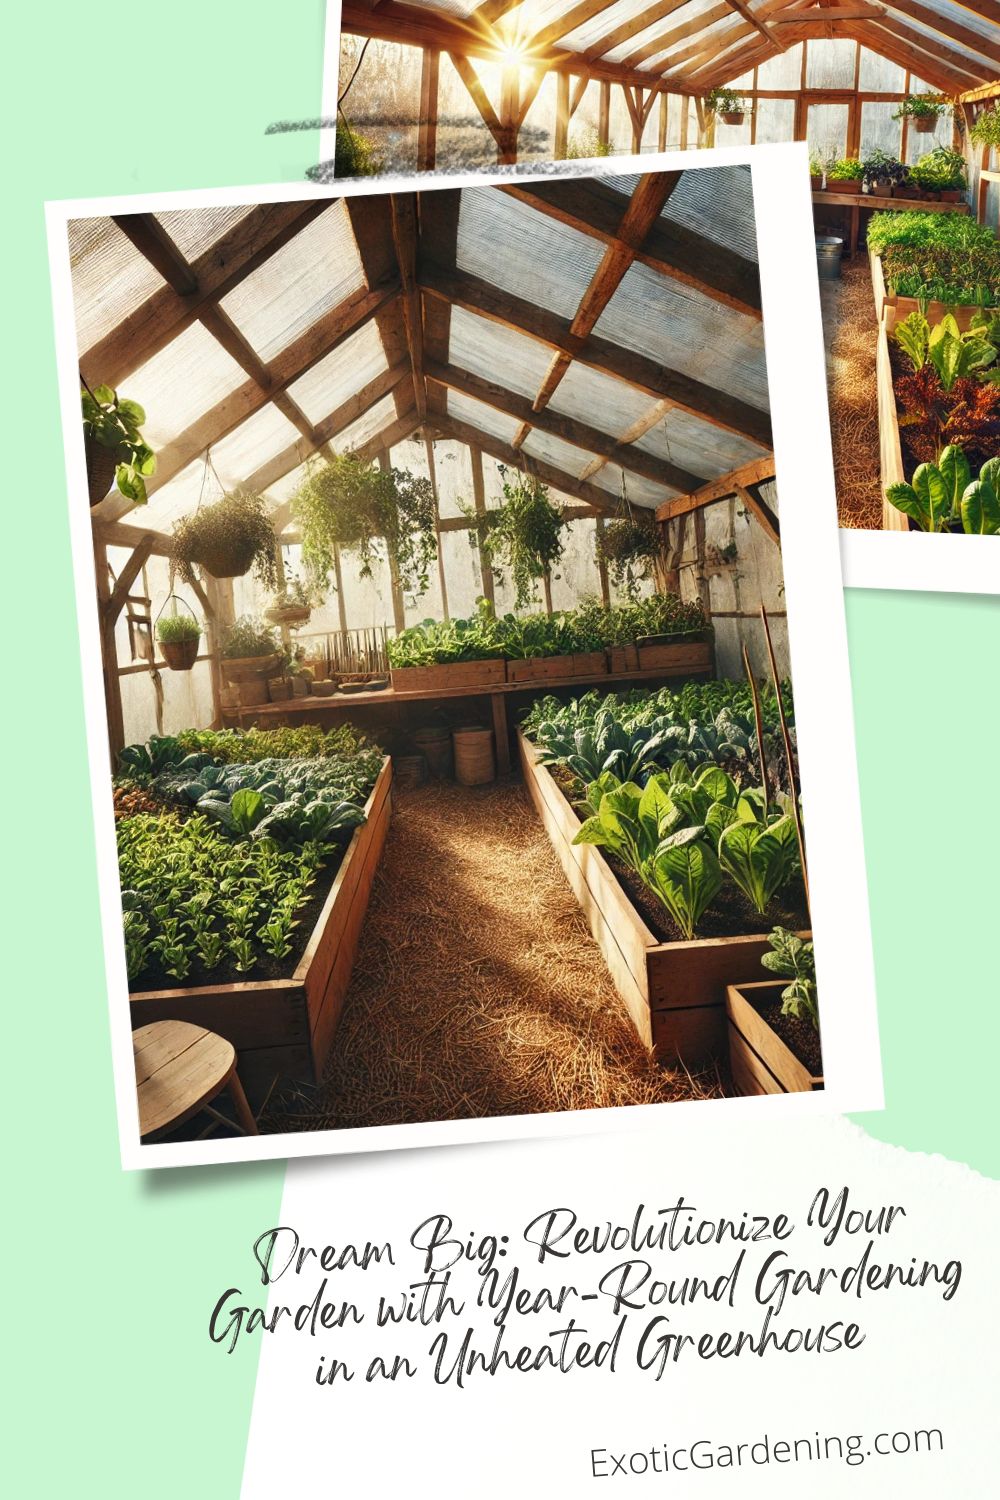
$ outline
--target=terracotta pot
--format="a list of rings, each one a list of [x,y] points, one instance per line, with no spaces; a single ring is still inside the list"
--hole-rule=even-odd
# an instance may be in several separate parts
[[[938,194],[940,201],[947,202],[961,202],[964,196],[963,191],[959,189],[941,189]]]
[[[827,191],[844,194],[860,194],[862,190],[862,183],[860,179],[831,180],[827,179]]]
[[[173,642],[159,642],[160,649],[164,660],[169,668],[174,671],[190,671],[195,663],[198,653],[200,642],[200,636]]]
[[[745,118],[745,111],[725,111],[721,113],[720,117],[725,124],[732,126],[738,126],[742,124]]]
[[[85,439],[85,449],[90,505],[94,506],[106,497],[114,481],[117,463],[114,451],[102,445],[88,435]]]
[[[936,127],[938,119],[938,115],[921,115],[917,116],[910,116],[910,122],[913,128],[919,133],[930,133],[934,131]]]
[[[821,191],[823,186],[823,177],[820,175],[814,175],[810,174],[810,181],[812,192]]]

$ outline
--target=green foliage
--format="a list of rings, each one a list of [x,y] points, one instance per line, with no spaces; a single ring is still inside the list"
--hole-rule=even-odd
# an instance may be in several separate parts
[[[489,509],[484,515],[470,512],[475,524],[470,533],[470,541],[479,547],[501,584],[509,571],[515,592],[515,608],[522,609],[537,598],[537,582],[549,575],[563,553],[565,523],[561,507],[550,499],[548,488],[535,476],[498,465],[502,480],[503,501],[499,507]]]
[[[224,633],[221,646],[221,654],[224,659],[262,658],[276,653],[280,648],[275,632],[253,616],[246,615],[237,619]]]
[[[718,849],[721,866],[740,888],[758,913],[763,914],[778,890],[786,886],[795,873],[798,865],[798,848],[794,818],[786,813],[769,819],[765,812],[760,821],[751,816],[734,821],[721,832]],[[752,815],[754,808],[749,799],[743,799],[742,804]]]
[[[384,160],[374,142],[341,117],[337,122],[335,142],[335,178],[374,176],[382,172],[385,166]]]
[[[943,147],[938,147],[922,156],[910,169],[911,180],[924,191],[964,190],[968,184],[965,159],[962,153]]]
[[[904,183],[908,178],[909,170],[899,159],[877,148],[870,151],[862,162],[862,182],[865,189],[870,192],[874,190],[877,184],[895,185]]]
[[[945,99],[925,94],[907,96],[898,105],[892,116],[893,120],[908,118],[937,118],[944,114],[950,107]]]
[[[118,491],[135,504],[145,504],[147,500],[145,480],[156,472],[156,456],[143,439],[141,429],[146,420],[145,411],[138,403],[119,397],[113,388],[99,384],[92,392],[81,388],[82,419],[85,437],[113,453],[115,460],[115,480]]]
[[[704,99],[704,107],[710,113],[718,115],[730,113],[748,113],[752,111],[752,106],[743,95],[728,88],[722,87],[714,87]]]
[[[405,630],[387,642],[387,654],[391,667],[400,668],[474,660],[500,659],[504,654],[501,628],[488,601],[481,597],[477,602],[476,614],[469,618],[439,622],[429,619]]]
[[[264,497],[244,488],[237,488],[175,523],[171,546],[172,560],[181,578],[191,586],[197,581],[196,566],[215,577],[243,576],[251,570],[266,590],[273,591],[277,585],[276,538]]]
[[[152,782],[152,790],[163,799],[204,810],[206,801],[229,803],[243,790],[251,790],[262,797],[265,807],[244,832],[249,832],[265,814],[282,802],[293,801],[299,804],[322,801],[332,804],[348,801],[363,805],[374,785],[382,764],[382,753],[373,746],[345,755],[291,759],[266,758],[243,764],[236,763],[210,764],[193,771],[186,760],[180,767],[163,770]]]
[[[264,760],[313,759],[335,757],[345,761],[366,754],[373,765],[382,752],[369,741],[366,735],[347,722],[327,731],[314,724],[264,729],[254,727],[246,730],[183,730],[175,738],[183,754],[200,752],[216,763],[247,765]]]
[[[828,167],[827,174],[828,179],[832,181],[861,181],[864,175],[864,166],[859,160],[850,158],[843,158],[835,161]]]
[[[694,829],[686,829],[674,835],[664,843],[644,868],[643,875],[649,887],[661,900],[687,939],[693,939],[698,924],[723,884],[719,859],[709,842],[697,836]]]
[[[612,773],[621,781],[636,782],[644,772],[649,773],[657,764],[657,754],[663,748],[666,731],[651,725],[639,725],[627,728],[608,710],[601,711],[592,723],[568,733],[548,725],[541,728],[537,737],[544,764],[564,764],[585,784],[596,783],[603,774]]]
[[[969,131],[969,140],[980,147],[1000,147],[1000,99],[982,110],[977,115]]]
[[[867,234],[868,248],[881,255],[889,245],[906,245],[916,248],[941,245],[964,251],[976,245],[996,245],[996,236],[988,226],[978,224],[970,215],[954,213],[934,213],[915,210],[911,211],[886,211],[874,213],[870,219]]]
[[[815,1029],[819,1029],[818,1001],[813,941],[802,939],[781,926],[776,926],[769,937],[770,951],[762,955],[761,964],[770,972],[782,978],[787,978],[792,981],[782,992],[782,1012],[811,1022]]]
[[[565,154],[566,159],[590,159],[605,158],[613,154],[610,142],[602,141],[597,131],[593,129],[571,130]]]
[[[919,529],[929,532],[960,530],[967,534],[1000,535],[1000,459],[993,459],[984,464],[977,479],[973,481],[965,454],[957,445],[949,445],[941,453],[937,464],[925,463],[917,467],[910,482],[897,483],[886,490],[886,496],[893,505],[918,524]]]
[[[945,393],[951,392],[956,380],[986,371],[997,362],[998,349],[986,336],[992,331],[995,320],[985,317],[974,320],[967,331],[961,331],[954,315],[948,314],[932,326],[922,312],[916,311],[896,326],[892,335],[917,373],[929,362],[935,370]]]
[[[626,513],[608,522],[595,532],[595,554],[597,562],[606,566],[612,583],[616,589],[624,591],[629,599],[637,599],[640,582],[653,578],[657,562],[662,558],[663,552],[660,529],[653,513],[627,507]]]
[[[201,633],[201,626],[198,620],[190,615],[178,615],[163,616],[157,621],[156,630],[157,639],[161,642],[168,644],[200,639]]]
[[[321,589],[330,586],[336,548],[357,556],[361,578],[372,578],[375,566],[384,559],[395,572],[402,590],[419,598],[429,586],[429,569],[437,554],[433,487],[429,479],[403,470],[364,463],[351,453],[343,453],[322,464],[314,464],[292,500],[292,512],[302,531],[302,557],[312,582]]]

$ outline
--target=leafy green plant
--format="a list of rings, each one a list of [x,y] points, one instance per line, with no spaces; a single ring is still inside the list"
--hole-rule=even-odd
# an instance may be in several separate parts
[[[862,183],[866,191],[871,192],[880,184],[892,186],[906,182],[910,170],[897,158],[877,148],[870,151],[862,161]]]
[[[240,617],[224,631],[221,646],[221,654],[224,659],[259,658],[270,656],[279,650],[278,642],[273,630],[252,616],[246,615]]]
[[[627,729],[609,712],[602,712],[591,725],[576,730],[572,735],[562,734],[553,726],[541,726],[537,737],[543,764],[565,764],[585,784],[596,782],[605,773],[612,773],[623,782],[635,782],[651,772],[656,765],[657,753],[663,748],[665,731],[650,725]]]
[[[612,148],[609,141],[602,141],[597,131],[590,129],[570,132],[565,155],[566,159],[589,159],[606,158],[612,154]]]
[[[704,107],[709,113],[717,115],[734,114],[745,114],[752,111],[752,106],[743,95],[729,88],[721,87],[714,87],[704,99]]]
[[[935,371],[944,391],[949,393],[957,380],[988,370],[997,361],[998,349],[985,335],[992,330],[992,321],[985,319],[975,321],[967,331],[962,331],[953,315],[947,314],[932,326],[922,312],[916,311],[898,324],[891,335],[912,365],[914,372],[919,372],[929,362]]]
[[[334,552],[338,548],[357,557],[361,578],[373,578],[375,566],[384,559],[404,592],[419,597],[429,587],[429,569],[437,554],[434,495],[430,479],[403,470],[365,463],[349,452],[321,464],[314,463],[292,501],[292,512],[302,530],[302,557],[310,578],[317,587],[328,588],[334,569]]]
[[[146,420],[145,411],[138,403],[118,396],[117,391],[106,385],[99,385],[92,390],[86,387],[81,390],[82,417],[85,441],[110,454],[114,470],[113,477],[119,492],[135,504],[147,504],[146,480],[156,472],[156,456],[142,437],[141,429]],[[88,468],[93,467],[88,458]]]
[[[719,840],[719,858],[721,866],[745,894],[757,913],[765,913],[775,895],[793,876],[797,862],[797,837],[793,818],[785,813],[769,820],[765,807],[761,821],[748,818],[735,821],[722,830]]]
[[[391,667],[402,668],[434,664],[439,665],[462,661],[497,659],[504,656],[503,631],[488,600],[481,598],[477,600],[476,614],[466,619],[456,619],[440,622],[429,619],[405,630],[387,642],[387,654]]]
[[[341,113],[337,122],[335,140],[335,178],[376,176],[385,169],[384,158],[372,140],[350,124]]]
[[[969,131],[969,140],[979,147],[1000,147],[1000,99],[984,108],[977,114]]]
[[[277,585],[276,537],[263,496],[245,488],[237,488],[175,523],[171,544],[171,559],[181,578],[191,586],[197,581],[196,569],[201,568],[215,578],[243,576],[251,570],[266,590],[273,591]]]
[[[955,213],[933,213],[914,209],[905,211],[883,211],[874,213],[870,219],[867,234],[868,248],[881,255],[889,245],[907,245],[913,248],[922,248],[930,246],[947,246],[955,250],[967,250],[974,246],[990,246],[996,244],[996,236],[988,226],[978,224],[970,215]]]
[[[924,463],[917,468],[910,481],[892,485],[886,491],[887,500],[925,531],[933,533],[959,528],[967,534],[1000,535],[1000,459],[993,459],[984,464],[977,479],[973,481],[966,456],[959,446],[950,445],[942,451],[937,464]]]
[[[161,643],[170,644],[200,639],[202,631],[200,623],[194,616],[178,614],[169,616],[161,616],[156,625],[156,636]]]
[[[770,950],[762,955],[761,964],[771,973],[791,981],[782,992],[782,1012],[807,1021],[818,1031],[819,1023],[814,947],[811,940],[804,940],[781,926],[776,926],[768,938]]]
[[[947,101],[935,96],[924,94],[910,95],[906,96],[898,105],[892,116],[894,120],[909,118],[920,119],[937,118],[944,114],[950,107]]]
[[[962,153],[943,147],[939,147],[920,157],[910,169],[911,180],[918,186],[926,191],[964,190],[968,184],[965,159]]]
[[[683,830],[669,838],[643,868],[643,875],[651,890],[658,896],[688,940],[693,939],[698,924],[722,886],[722,874],[718,857],[709,843],[692,828]]]
[[[537,582],[550,577],[563,552],[565,522],[561,507],[551,500],[548,489],[537,477],[498,465],[502,480],[503,501],[500,506],[482,513],[468,512],[475,523],[470,531],[471,545],[478,545],[501,584],[509,571],[515,592],[515,607],[520,610],[537,598]]]
[[[859,160],[851,158],[840,158],[829,165],[827,172],[828,181],[861,181],[864,176],[864,166]]]

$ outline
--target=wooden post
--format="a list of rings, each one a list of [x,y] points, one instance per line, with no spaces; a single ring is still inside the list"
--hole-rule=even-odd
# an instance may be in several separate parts
[[[551,615],[553,612],[553,606],[551,588],[551,578],[549,570],[547,568],[543,576],[543,588],[545,607],[547,613]]]
[[[445,621],[450,620],[444,562],[441,540],[439,497],[432,439],[425,434],[425,449],[433,495],[435,532],[437,548],[437,562],[443,617]]]
[[[632,113],[632,146],[633,154],[640,154],[642,147],[643,121],[644,116],[643,109],[644,90],[637,85],[634,91],[635,109]]]
[[[212,728],[222,727],[222,713],[221,690],[222,683],[219,621],[218,582],[206,574],[203,586],[196,582],[193,589],[201,606],[205,621],[206,643],[209,659],[212,705]]]
[[[390,553],[389,558],[390,585],[394,624],[398,634],[405,629],[405,603],[395,560]],[[391,461],[390,450],[383,449],[379,451],[378,459],[379,465],[384,473],[391,468]]]
[[[570,77],[566,71],[558,71],[556,78],[557,85],[555,130],[554,139],[554,158],[558,160],[565,159],[567,154],[570,113]]]
[[[598,516],[595,521],[596,533],[598,541],[597,562],[602,602],[605,608],[610,607],[611,600],[608,570],[606,561],[599,549],[599,543],[605,528],[605,520],[604,516]]]
[[[113,774],[117,768],[117,758],[125,743],[122,701],[118,666],[115,627],[118,612],[111,613],[111,590],[108,565],[107,546],[95,537],[94,554],[97,598],[98,602],[100,639],[110,759]]]
[[[704,508],[699,508],[694,513],[695,553],[695,580],[700,600],[707,618],[711,618],[710,589],[705,567],[706,559],[706,532]]]
[[[598,125],[598,136],[601,146],[608,147],[610,143],[610,93],[611,85],[609,81],[603,79],[600,83]]]
[[[471,461],[474,503],[477,516],[486,516],[486,511],[482,455],[480,449],[470,445],[468,449]],[[483,596],[495,608],[495,587],[492,569],[482,548],[480,548],[481,577]]]
[[[517,145],[520,121],[520,69],[516,63],[504,65],[501,77],[500,130],[497,136],[497,164],[511,164],[517,161]]]
[[[661,153],[666,149],[668,129],[669,94],[661,91],[659,102],[658,135],[658,149]]]
[[[688,144],[690,102],[688,96],[680,95],[681,116],[680,127],[680,149],[687,149]]]
[[[423,49],[421,72],[420,97],[420,115],[418,127],[417,156],[417,171],[433,171],[436,163],[436,143],[439,91],[440,49],[427,47]]]

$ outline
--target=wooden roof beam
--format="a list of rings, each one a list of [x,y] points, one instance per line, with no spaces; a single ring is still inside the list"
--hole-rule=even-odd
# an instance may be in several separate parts
[[[642,33],[646,28],[666,18],[676,10],[689,3],[689,0],[659,0],[636,16],[622,23],[582,53],[582,60],[587,63],[597,60],[610,51]],[[628,66],[632,65],[627,59],[623,62]],[[728,7],[722,6],[724,12]]]
[[[678,25],[666,32],[658,34],[655,38],[621,60],[624,66],[639,67],[645,62],[692,36],[706,32],[713,24],[730,16],[731,12],[727,0],[722,0],[716,6],[694,18]],[[665,61],[664,67],[673,67],[675,59]],[[634,34],[630,31],[623,40]]]
[[[599,456],[606,462],[613,462],[663,487],[677,491],[686,491],[698,486],[698,477],[676,465],[640,450],[577,419],[551,411],[534,412],[530,401],[496,382],[487,380],[450,364],[439,365],[435,362],[428,365],[428,378],[491,407],[527,425],[579,448],[593,456]]]
[[[105,335],[81,354],[80,365],[89,384],[105,383],[115,386],[160,351],[197,318],[204,306],[225,296],[329,206],[329,199],[303,202],[262,205],[255,208],[188,267],[197,289],[183,294],[169,283],[156,291]],[[125,230],[124,220],[134,216],[121,216],[117,222]]]
[[[746,0],[727,0],[732,9],[743,17],[763,38],[781,51],[785,50],[786,44],[775,37],[767,25],[750,7]]]
[[[951,15],[944,16],[918,0],[887,0],[887,5],[873,7],[882,15],[886,14],[886,9],[906,15],[954,42],[964,46],[985,59],[989,59],[995,64],[1000,64],[1000,31],[994,39],[956,21]],[[1000,26],[1000,5],[996,5],[996,20]]]
[[[618,497],[600,487],[566,474],[556,466],[515,449],[509,445],[472,425],[445,413],[432,416],[433,423],[442,436],[449,437],[474,448],[478,448],[512,467],[534,474],[547,485],[584,502],[605,513],[614,513],[618,505]]]
[[[423,329],[420,293],[416,275],[417,257],[417,218],[416,195],[411,193],[395,193],[390,196],[393,241],[402,287],[402,303],[416,408],[421,421],[426,414],[427,398],[424,364]]]
[[[621,380],[657,400],[665,399],[706,422],[748,437],[768,448],[772,445],[770,416],[727,392],[676,372],[646,357],[593,334],[585,339],[572,335],[570,321],[454,267],[441,267],[429,261],[421,264],[421,282],[425,295],[459,306],[564,353],[580,363]]]
[[[978,72],[971,62],[899,22],[895,22],[887,15],[884,21],[850,23],[850,30],[855,39],[902,66],[908,68],[943,92],[953,95],[976,83],[989,81],[989,71],[984,63]]]
[[[701,93],[717,85],[723,85],[742,74],[760,62],[778,54],[778,49],[765,42],[758,37],[754,37],[752,41],[740,45],[735,52],[720,56],[707,63],[701,61],[693,72],[685,74],[683,81],[692,92]]]
[[[700,509],[713,502],[733,496],[741,489],[746,489],[774,476],[775,472],[774,456],[770,455],[740,466],[717,478],[707,482],[692,492],[671,498],[658,507],[656,511],[657,520],[664,522]]]
[[[611,0],[578,0],[578,2],[531,36],[526,48],[532,53],[550,46],[579,27],[586,24],[609,7]],[[671,3],[681,3],[681,0],[671,0]],[[567,54],[571,58],[576,54]]]
[[[739,312],[758,319],[762,317],[759,269],[756,263],[683,226],[657,217],[632,257],[661,274],[678,281]],[[554,219],[607,245],[618,241],[618,230],[627,198],[601,181],[584,179],[505,185],[501,190]]]

